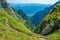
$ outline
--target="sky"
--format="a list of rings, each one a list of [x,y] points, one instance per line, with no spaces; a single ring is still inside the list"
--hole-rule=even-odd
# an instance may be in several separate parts
[[[8,3],[12,3],[21,4],[30,3],[41,4],[53,4],[57,2],[58,1],[60,0],[7,0]]]

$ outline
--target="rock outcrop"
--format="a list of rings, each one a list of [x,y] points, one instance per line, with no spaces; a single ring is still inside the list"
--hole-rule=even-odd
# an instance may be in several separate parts
[[[53,7],[48,13],[48,14],[43,20],[40,24],[36,29],[35,32],[42,34],[42,35],[46,35],[51,33],[59,29],[60,29],[60,1],[57,2],[57,3],[53,5]],[[39,31],[40,32],[38,32],[38,31]]]
[[[0,7],[5,8],[9,7],[8,6],[6,0],[0,0]]]

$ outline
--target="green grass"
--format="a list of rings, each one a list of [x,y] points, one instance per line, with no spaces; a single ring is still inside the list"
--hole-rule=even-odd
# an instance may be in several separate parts
[[[27,35],[21,32],[19,32],[11,28],[9,26],[5,24],[5,25],[0,25],[0,40],[35,40],[35,38],[33,38],[32,36],[30,37],[30,36]],[[31,37],[32,37],[32,38]]]
[[[2,8],[0,8],[0,40],[36,40],[35,36],[36,38],[36,34],[33,33],[27,28],[26,27],[23,23],[22,21],[18,21],[20,20],[11,15],[9,15],[9,13]],[[6,23],[6,21],[7,21],[7,22]]]
[[[54,7],[55,8],[55,11],[52,12],[52,13],[50,12],[49,15],[46,17],[46,21],[51,20],[52,19],[52,22],[55,22],[57,19],[60,19],[60,9],[59,8],[60,8],[60,3],[57,4],[57,5]],[[60,40],[60,28],[55,31],[52,33],[46,36],[52,40]],[[55,20],[53,20],[54,18]],[[58,18],[56,19],[56,18]],[[51,22],[50,22],[51,23]],[[54,24],[54,23],[53,24]]]
[[[47,38],[50,38],[52,40],[60,40],[60,29],[58,29],[58,30],[48,35],[47,34]]]

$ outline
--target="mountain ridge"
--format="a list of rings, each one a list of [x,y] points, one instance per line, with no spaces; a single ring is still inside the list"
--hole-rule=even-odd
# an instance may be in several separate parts
[[[46,16],[38,26],[35,31],[36,33],[41,34],[46,36],[47,34],[47,37],[52,39],[53,40],[59,40],[60,38],[59,34],[60,35],[59,31],[60,33],[60,1],[58,1],[57,4],[56,3],[54,7],[53,5],[53,9],[52,9],[48,12],[48,16],[47,14]]]
[[[18,18],[18,15],[17,12],[11,8],[11,6],[9,6],[10,5],[3,0],[3,5],[0,0],[0,1],[1,4],[0,5],[1,5],[1,8],[0,8],[0,40],[35,40],[34,36],[37,36],[28,29],[24,23],[23,20],[22,21]],[[4,6],[4,4],[6,5]],[[31,37],[33,37],[31,38]],[[5,3],[6,3],[6,4]],[[2,4],[2,5],[1,4]],[[21,18],[21,17],[20,18]],[[23,18],[22,18],[23,19]],[[25,21],[25,20],[24,20]]]
[[[35,13],[31,18],[33,20],[31,20],[33,24],[37,26],[39,23],[39,21],[40,23],[42,19],[43,20],[47,14],[49,10],[50,12],[51,8],[52,10],[54,6],[60,2],[59,0],[58,2],[57,2],[49,7],[44,8],[44,10],[41,10]],[[36,23],[36,24],[33,23],[37,22]],[[36,20],[35,22],[33,21]],[[39,15],[39,13],[40,13],[40,14]],[[38,19],[38,20],[37,21],[37,19]]]
[[[12,4],[11,5],[14,9],[21,10],[19,9],[23,10],[23,11],[27,16],[30,15],[32,15],[33,16],[36,12],[43,9],[48,6],[49,6],[51,5],[47,5],[43,4],[44,5],[40,4],[42,5],[38,4],[22,4],[24,5],[20,4],[16,5]],[[30,11],[27,11],[28,10]],[[33,11],[32,12],[32,10],[33,10]],[[30,17],[31,17],[31,16],[30,16]]]

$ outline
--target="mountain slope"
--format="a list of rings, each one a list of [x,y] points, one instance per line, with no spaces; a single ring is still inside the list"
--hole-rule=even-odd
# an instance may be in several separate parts
[[[32,31],[34,31],[31,29],[35,29],[32,27],[35,27],[30,21],[23,11],[22,10],[18,10],[18,11],[13,8],[8,4],[6,3],[8,2],[1,2],[1,5],[4,9],[6,11],[10,14],[8,15],[11,15],[18,19],[19,20],[28,28]]]
[[[34,26],[35,27],[29,19],[27,15],[21,10],[18,10],[17,13],[19,14],[18,18],[23,20],[21,20],[25,25],[25,26],[31,30],[32,32],[34,30]]]
[[[50,5],[49,7],[45,7],[44,9],[39,11],[34,14],[36,15],[34,15],[30,18],[32,22],[36,27],[41,21],[48,13],[48,11],[52,9],[52,7]]]
[[[4,3],[6,3],[5,0],[2,5],[1,3],[0,14],[0,40],[36,40],[34,39],[36,38],[32,37],[36,35],[30,31],[26,26],[27,25],[24,25],[23,21],[19,21],[21,20],[15,15],[19,15],[7,4]],[[3,4],[4,4],[6,5],[4,6]],[[0,2],[1,2],[1,1],[0,0]],[[10,8],[11,8],[11,9],[10,10]],[[13,11],[12,12],[12,10],[13,10]]]
[[[48,14],[38,26],[35,31],[37,33],[39,33],[43,35],[48,35],[45,37],[51,38],[51,40],[60,40],[60,1],[58,2],[54,5],[53,9],[50,10]]]
[[[57,1],[54,5],[51,5],[44,8],[44,9],[39,11],[34,14],[36,15],[34,15],[30,18],[33,24],[36,26],[42,21],[49,12],[55,5],[55,4],[59,4],[58,3]]]

